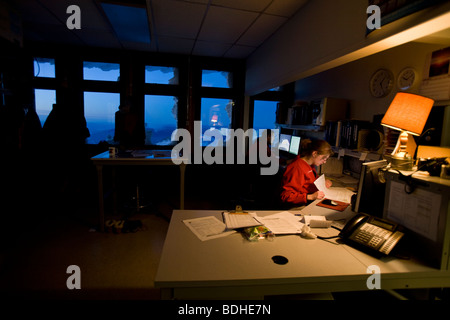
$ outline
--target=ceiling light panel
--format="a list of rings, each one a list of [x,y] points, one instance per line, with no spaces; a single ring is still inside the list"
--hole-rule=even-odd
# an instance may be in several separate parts
[[[101,5],[120,41],[131,42],[150,43],[150,34],[148,24],[147,12],[145,8],[120,5],[106,3],[102,3]]]

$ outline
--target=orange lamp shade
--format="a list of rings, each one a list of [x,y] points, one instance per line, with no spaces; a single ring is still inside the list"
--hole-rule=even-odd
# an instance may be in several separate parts
[[[381,122],[381,124],[388,127],[415,135],[420,135],[422,132],[425,125],[435,100],[415,94],[400,92],[395,96]]]

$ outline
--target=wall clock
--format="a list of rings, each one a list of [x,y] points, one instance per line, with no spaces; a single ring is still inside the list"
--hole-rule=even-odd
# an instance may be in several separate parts
[[[414,68],[408,67],[401,71],[397,79],[397,85],[399,89],[403,91],[408,89],[412,87],[414,83],[417,78],[417,73]]]
[[[393,73],[386,69],[378,69],[372,76],[370,80],[370,91],[372,95],[377,98],[385,97],[392,90],[394,82],[394,78]]]

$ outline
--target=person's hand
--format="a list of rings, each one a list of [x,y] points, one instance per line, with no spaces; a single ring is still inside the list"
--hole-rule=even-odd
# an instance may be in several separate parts
[[[332,185],[332,181],[327,179],[326,178],[325,184],[327,188],[330,188]]]
[[[326,196],[325,195],[322,191],[317,191],[317,192],[310,194],[308,194],[307,199],[310,200],[322,199]]]
[[[325,196],[324,192],[322,191],[317,191],[317,193],[316,191],[317,195],[316,199],[320,199],[319,200],[324,198]]]

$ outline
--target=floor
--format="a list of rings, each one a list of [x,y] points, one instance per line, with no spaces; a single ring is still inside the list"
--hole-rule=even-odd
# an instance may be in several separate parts
[[[86,198],[83,193],[70,193],[71,198],[62,198],[46,211],[38,214],[29,214],[36,205],[31,200],[26,207],[28,214],[20,220],[10,219],[4,214],[3,227],[0,236],[0,294],[9,298],[32,299],[59,299],[156,300],[160,299],[160,291],[153,285],[172,211],[176,206],[176,199],[163,198],[138,212],[129,205],[133,199],[119,201],[120,208],[115,217],[108,208],[108,218],[126,218],[133,221],[142,221],[142,227],[135,232],[123,233],[98,233],[96,197],[92,194]],[[228,199],[222,194],[214,192],[206,196],[193,189],[187,189],[186,209],[229,209],[236,200]],[[334,294],[330,297],[339,300],[369,299],[392,300],[393,296],[380,292]],[[73,271],[67,271],[72,266],[79,266],[80,289],[68,289],[68,284],[73,283]],[[305,297],[273,297],[288,300]],[[444,297],[448,298],[447,290]]]
[[[159,299],[159,291],[154,288],[154,280],[168,224],[168,219],[150,212],[135,214],[129,218],[142,221],[143,227],[135,232],[117,234],[98,232],[90,217],[96,217],[96,211],[89,210],[75,215],[62,215],[43,220],[35,224],[33,228],[19,237],[8,251],[2,265],[1,281],[3,294],[19,298],[108,299]],[[80,268],[81,290],[73,289],[69,291],[66,282],[73,272],[67,273],[67,267],[75,265]]]

